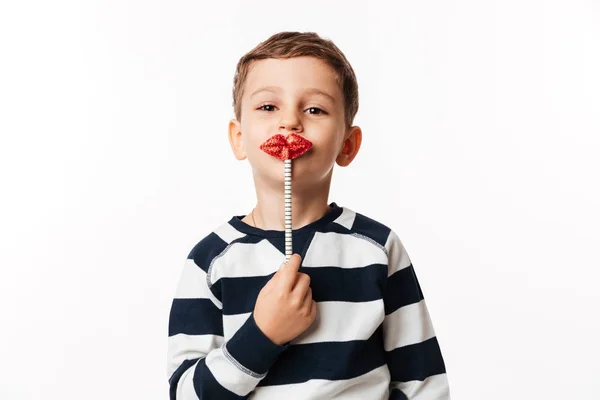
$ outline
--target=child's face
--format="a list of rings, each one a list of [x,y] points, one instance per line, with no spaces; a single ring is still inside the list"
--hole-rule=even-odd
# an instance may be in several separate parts
[[[293,160],[293,171],[294,181],[300,183],[314,183],[328,177],[343,146],[347,131],[344,116],[344,98],[340,87],[335,80],[334,70],[326,63],[313,57],[296,57],[288,59],[265,59],[254,62],[247,77],[241,102],[241,121],[232,120],[230,124],[230,139],[238,160],[248,158],[255,176],[274,182],[283,181],[283,163],[278,159],[262,151],[259,146],[270,137],[278,133],[285,135],[294,132],[303,136],[313,143],[312,148],[300,157]]]

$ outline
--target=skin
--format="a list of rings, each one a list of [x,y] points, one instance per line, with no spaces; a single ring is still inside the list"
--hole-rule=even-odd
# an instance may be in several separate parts
[[[334,164],[347,167],[356,156],[360,148],[363,133],[358,126],[346,127],[344,115],[344,98],[340,87],[336,81],[334,70],[326,63],[313,57],[297,57],[288,59],[267,59],[254,62],[248,75],[242,95],[240,120],[231,120],[229,124],[229,140],[235,157],[239,160],[248,159],[252,168],[257,200],[254,215],[256,226],[262,229],[284,231],[284,178],[282,161],[262,151],[258,146],[278,132],[285,136],[292,132],[302,135],[314,144],[309,151],[292,161],[292,229],[298,229],[319,219],[329,211],[328,200]],[[306,330],[314,320],[317,310],[310,286],[310,276],[299,271],[302,259],[295,253],[286,265],[284,262],[259,293],[253,313],[257,326],[274,343],[281,345],[290,341]],[[254,225],[249,213],[242,221],[250,225]],[[313,93],[310,89],[317,89],[328,95]],[[270,90],[260,90],[266,87]]]
[[[267,59],[255,61],[247,77],[241,101],[241,121],[234,119],[229,122],[229,140],[235,157],[239,160],[248,160],[252,168],[257,201],[253,216],[257,226],[262,229],[284,231],[284,189],[283,162],[263,152],[258,146],[276,133],[286,135],[292,132],[302,135],[313,143],[312,149],[292,161],[292,208],[293,212],[292,229],[298,229],[322,217],[328,210],[328,200],[334,164],[345,167],[351,163],[359,151],[362,139],[362,132],[359,126],[346,127],[344,119],[344,98],[340,87],[336,81],[334,71],[327,63],[313,57],[297,57],[288,59]],[[312,87],[329,94],[332,98],[308,92]],[[263,91],[253,94],[262,87],[278,87],[273,91]],[[252,225],[250,211],[243,221]]]

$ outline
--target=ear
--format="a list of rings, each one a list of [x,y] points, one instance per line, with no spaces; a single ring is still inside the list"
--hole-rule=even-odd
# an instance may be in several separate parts
[[[348,131],[341,150],[336,159],[336,162],[339,166],[344,167],[348,166],[353,160],[356,156],[360,148],[362,140],[362,132],[361,128],[357,126],[352,126]]]
[[[241,125],[239,121],[234,119],[229,122],[229,141],[233,152],[237,160],[243,160],[247,158],[246,153],[244,148],[244,144],[241,129]]]

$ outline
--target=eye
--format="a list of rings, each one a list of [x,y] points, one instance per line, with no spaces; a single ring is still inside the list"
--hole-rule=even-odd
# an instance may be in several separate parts
[[[327,114],[325,111],[317,107],[311,107],[307,109],[311,115],[316,115]],[[274,105],[270,104],[265,104],[259,107],[258,106],[258,110],[269,112],[274,111],[275,107]]]
[[[323,110],[319,108],[315,107],[311,107],[306,110],[318,110],[318,113],[312,113],[311,111],[311,114],[316,115],[322,114],[326,114],[327,113]]]
[[[268,112],[273,110],[265,109],[265,107],[272,107],[274,108],[275,106],[270,104],[266,104],[261,106],[257,109],[259,110],[266,111]]]

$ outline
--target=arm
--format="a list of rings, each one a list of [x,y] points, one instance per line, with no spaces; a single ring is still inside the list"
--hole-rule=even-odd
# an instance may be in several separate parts
[[[200,266],[193,260],[193,250],[185,264],[170,311],[167,364],[171,400],[228,399],[246,399],[256,387],[285,346],[279,346],[271,342],[256,325],[253,313],[245,323],[231,338],[228,342],[224,340],[219,282],[209,287],[206,271],[208,267],[199,262]]]
[[[402,243],[394,231],[390,231],[385,247],[388,254],[388,275],[384,298],[386,316],[383,323],[384,345],[387,363],[391,374],[390,400],[418,399],[423,400],[450,400],[449,388],[444,361],[418,280],[409,257]]]

